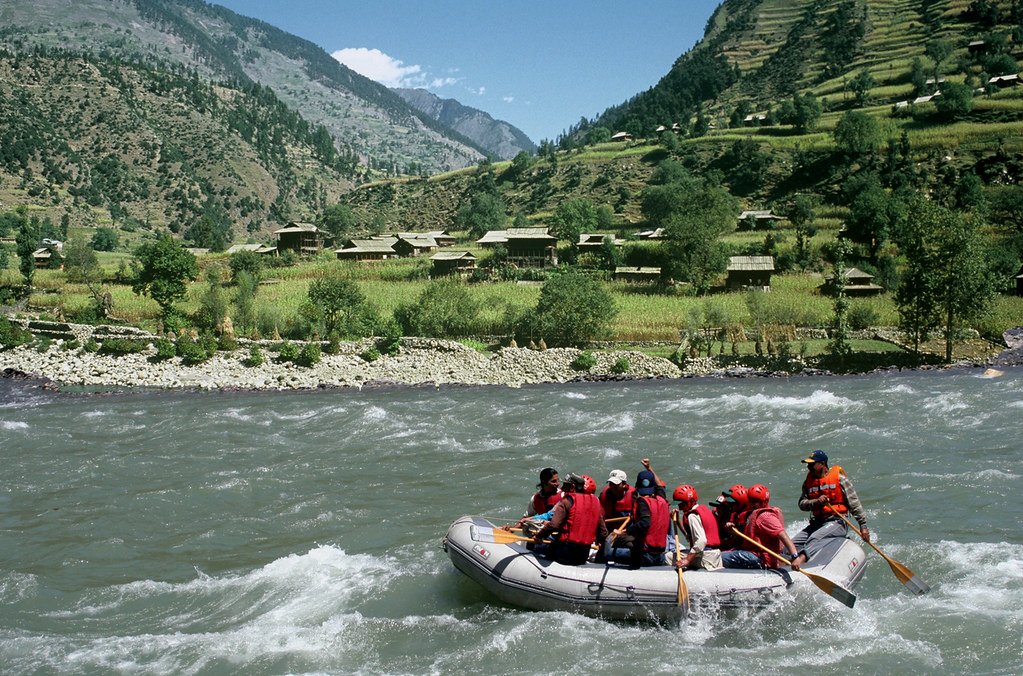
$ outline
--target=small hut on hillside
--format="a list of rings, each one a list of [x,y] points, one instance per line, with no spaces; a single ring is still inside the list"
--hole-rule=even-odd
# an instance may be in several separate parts
[[[299,254],[314,255],[324,248],[324,233],[312,223],[298,222],[291,222],[286,226],[273,232],[278,237],[277,250],[282,253],[287,249]]]
[[[436,277],[454,275],[467,276],[473,272],[476,268],[477,258],[471,253],[467,251],[448,251],[435,253],[430,259],[433,264],[431,276]]]
[[[873,283],[874,276],[857,268],[846,268],[843,274],[845,296],[862,297],[881,294],[885,291],[884,287]],[[834,277],[828,277],[821,287],[822,292],[831,294],[835,290]]]
[[[769,292],[772,273],[775,269],[773,256],[732,256],[729,260],[726,285],[729,290],[742,290],[757,289]]]

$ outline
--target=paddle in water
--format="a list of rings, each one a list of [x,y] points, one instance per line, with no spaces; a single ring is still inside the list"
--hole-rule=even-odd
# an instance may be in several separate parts
[[[836,511],[831,511],[848,524],[851,529],[857,532],[864,541],[888,563],[891,569],[896,576],[906,587],[910,591],[916,595],[921,595],[926,593],[931,589],[928,585],[920,579],[909,569],[905,566],[891,558],[884,553],[867,538],[863,538],[862,534],[858,528],[847,518],[842,514]]]
[[[810,579],[813,584],[829,595],[850,608],[854,606],[856,597],[853,593],[825,577],[799,569],[798,571]],[[790,563],[787,559],[756,541],[748,537],[733,527],[730,530],[744,540],[766,553],[786,564]]]

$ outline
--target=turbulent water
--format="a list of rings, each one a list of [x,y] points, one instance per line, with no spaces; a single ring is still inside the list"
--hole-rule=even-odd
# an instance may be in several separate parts
[[[1023,370],[1007,370],[1002,377],[984,378],[979,371],[844,378],[667,381],[609,385],[336,391],[295,394],[171,394],[59,395],[0,381],[0,673],[94,673],[543,673],[547,672],[834,673],[846,672],[1017,673],[1023,671]],[[529,613],[499,603],[454,569],[439,545],[447,524],[466,512],[511,520],[520,514],[543,466],[591,474],[601,482],[614,467],[635,475],[644,456],[669,483],[694,483],[705,501],[732,482],[768,483],[793,532],[806,523],[794,504],[804,472],[799,460],[814,448],[824,448],[854,479],[881,548],[932,586],[931,594],[914,598],[872,551],[855,609],[847,609],[806,583],[761,612],[707,611],[670,626],[612,622],[567,613]]]

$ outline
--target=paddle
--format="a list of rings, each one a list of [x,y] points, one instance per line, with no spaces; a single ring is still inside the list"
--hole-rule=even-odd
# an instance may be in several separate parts
[[[905,585],[908,590],[917,595],[921,595],[927,593],[930,589],[929,585],[918,578],[910,569],[898,562],[888,556],[868,539],[863,537],[858,527],[853,524],[851,520],[847,518],[842,514],[832,510],[831,513],[837,515],[844,521],[873,549],[888,563],[891,569],[898,579]]]
[[[681,556],[680,543],[678,532],[680,526],[677,511],[675,517],[675,528],[674,532],[675,552],[675,560],[678,577],[678,604],[683,610],[684,615],[689,615],[689,595],[687,586],[684,580],[683,572],[683,568],[677,566]]]
[[[814,585],[829,595],[842,603],[848,607],[852,608],[856,600],[856,596],[851,592],[825,577],[799,569],[799,572],[808,577]],[[759,549],[768,554],[787,564],[790,563],[787,559],[766,547],[760,543],[748,537],[733,527],[730,530],[744,540],[752,544]]]

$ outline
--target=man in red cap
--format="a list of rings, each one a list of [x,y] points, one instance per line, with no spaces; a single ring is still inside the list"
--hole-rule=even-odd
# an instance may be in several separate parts
[[[860,535],[867,541],[870,536],[866,521],[866,514],[851,481],[840,466],[828,467],[828,455],[822,450],[815,450],[801,462],[807,464],[807,473],[798,503],[799,510],[812,512],[809,524],[792,539],[800,552],[795,563],[802,564],[822,550],[829,542],[848,536],[848,525],[836,514],[851,514],[858,523]]]
[[[770,491],[764,484],[755,484],[747,490],[750,509],[745,525],[740,527],[744,535],[775,553],[785,553],[794,560],[797,556],[798,551],[785,529],[784,518],[780,509],[770,505]],[[745,544],[746,549],[738,549],[722,553],[722,561],[725,568],[778,568],[780,564],[777,559],[751,544]],[[793,560],[792,569],[799,569],[799,563]]]

